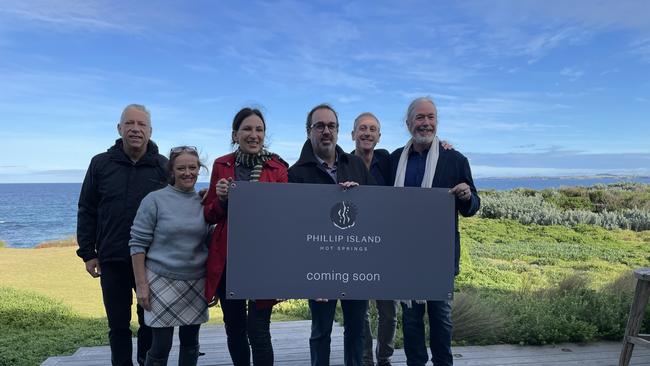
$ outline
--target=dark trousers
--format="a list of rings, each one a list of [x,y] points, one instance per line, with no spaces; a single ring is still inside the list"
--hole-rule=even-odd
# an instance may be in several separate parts
[[[108,335],[111,351],[111,361],[113,366],[132,366],[132,335],[130,327],[131,317],[131,309],[135,287],[135,282],[131,261],[124,262],[109,262],[101,264],[100,284],[102,289],[103,299],[108,321],[109,331]],[[137,335],[137,359],[139,364],[144,364],[146,354],[150,347],[152,338],[151,329],[144,324],[144,309],[138,305],[137,312],[139,327]]]
[[[223,314],[229,352],[234,366],[246,366],[250,365],[250,355],[252,351],[254,365],[259,366],[273,365],[274,357],[270,332],[270,320],[272,308],[257,309],[256,302],[243,300],[227,300],[225,294],[225,276],[223,276],[217,291]]]
[[[451,303],[447,301],[427,301],[426,304],[416,304],[414,300],[410,309],[402,303],[403,317],[404,348],[407,359],[407,365],[412,366],[422,366],[426,364],[428,360],[425,338],[424,320],[425,306],[428,313],[430,336],[429,344],[432,354],[432,361],[434,366],[449,366],[453,365],[453,358],[451,348],[452,332]]]
[[[167,359],[169,355],[172,345],[174,331],[174,327],[164,327],[160,328],[151,328],[153,337],[151,347],[148,354],[157,359]],[[199,343],[199,336],[200,324],[193,325],[179,326],[179,339],[181,347],[196,347]]]
[[[378,366],[391,366],[390,359],[394,352],[394,343],[396,331],[397,319],[396,315],[397,311],[398,301],[388,300],[375,300],[378,318],[377,325],[377,342],[375,355]],[[364,366],[370,366],[374,365],[373,358],[373,342],[369,317],[370,307],[370,303],[364,319]]]
[[[331,334],[336,308],[337,300],[330,300],[326,302],[318,302],[314,300],[309,300],[309,304],[312,320],[310,341],[311,366],[328,366],[330,363],[330,352]],[[364,319],[368,304],[368,300],[341,300],[344,322],[344,364],[347,366],[361,366],[363,355],[363,337]]]

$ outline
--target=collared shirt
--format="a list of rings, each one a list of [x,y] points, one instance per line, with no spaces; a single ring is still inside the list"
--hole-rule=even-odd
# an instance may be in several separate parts
[[[374,178],[377,185],[379,185],[383,186],[387,183],[380,169],[379,160],[375,154],[373,154],[373,156],[370,167],[370,172],[373,177]]]
[[[404,187],[421,187],[426,167],[426,162],[429,150],[424,150],[421,154],[411,148],[411,150],[408,155],[407,165],[405,174]]]
[[[329,165],[322,159],[317,155],[315,155],[316,158],[319,163],[321,168],[328,173],[333,180],[334,183],[338,183],[337,178],[337,169],[338,157],[339,159],[338,152],[335,157],[335,161],[333,167],[329,167]]]

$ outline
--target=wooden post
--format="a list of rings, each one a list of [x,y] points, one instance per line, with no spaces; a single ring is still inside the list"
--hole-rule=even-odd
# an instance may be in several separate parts
[[[633,271],[637,281],[635,292],[630,311],[623,341],[623,348],[620,355],[619,362],[619,366],[628,366],[630,361],[635,344],[650,347],[650,343],[645,335],[639,335],[639,330],[642,323],[646,306],[650,297],[650,268],[643,268]]]

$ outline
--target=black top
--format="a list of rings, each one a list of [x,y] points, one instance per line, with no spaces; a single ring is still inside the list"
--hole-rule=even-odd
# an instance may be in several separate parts
[[[329,173],[321,165],[314,154],[310,140],[307,140],[303,146],[300,156],[297,162],[289,168],[288,173],[289,182],[296,183],[332,184],[334,183]],[[338,156],[337,167],[337,182],[340,183],[348,181],[354,181],[361,185],[375,184],[375,181],[368,171],[362,159],[356,156],[345,153],[337,144],[336,151]]]
[[[439,156],[432,185],[432,187],[441,188],[452,188],[461,183],[465,183],[469,185],[472,193],[471,199],[467,201],[462,201],[456,197],[455,202],[456,213],[455,222],[455,266],[456,274],[459,274],[460,236],[458,228],[458,213],[464,216],[472,216],[477,212],[480,207],[480,199],[474,184],[469,163],[466,157],[456,150],[446,150],[439,146]],[[390,155],[391,163],[391,185],[394,184],[397,168],[403,147],[396,150]]]
[[[370,169],[370,173],[373,177],[375,181],[376,185],[384,186],[389,185],[390,180],[391,169],[391,165],[390,154],[387,150],[383,149],[375,149],[373,152],[373,157],[371,163]],[[349,154],[354,155],[355,153],[355,149]]]
[[[128,244],[130,237],[130,229],[141,201],[148,193],[163,188],[167,185],[168,174],[166,170],[167,158],[158,153],[158,148],[153,141],[149,141],[146,153],[135,163],[124,153],[122,140],[118,139],[115,144],[105,152],[93,157],[84,179],[80,194],[78,206],[77,239],[79,246],[76,254],[85,261],[98,257],[100,262],[115,261],[130,261],[130,254]]]

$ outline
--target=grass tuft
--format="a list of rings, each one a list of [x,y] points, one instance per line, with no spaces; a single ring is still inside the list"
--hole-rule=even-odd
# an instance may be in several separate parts
[[[32,292],[13,289],[6,287],[0,287],[0,323],[4,329],[0,333],[0,366],[23,366],[39,364],[49,356],[71,354],[79,347],[106,344],[107,340],[106,330],[107,326],[105,319],[87,318],[79,315],[70,308],[60,302]]]

